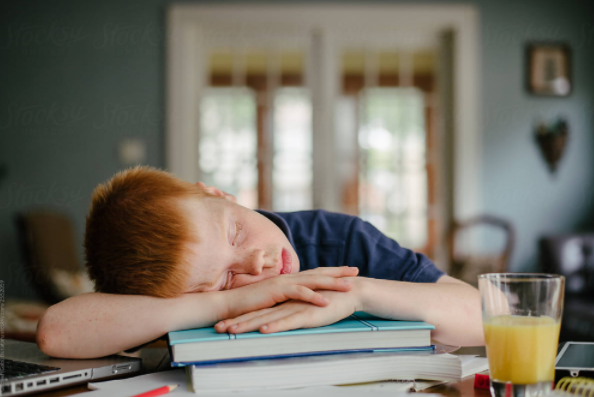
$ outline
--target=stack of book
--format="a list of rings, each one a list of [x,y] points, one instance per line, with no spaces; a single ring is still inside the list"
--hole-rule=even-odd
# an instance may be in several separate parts
[[[348,384],[386,380],[424,379],[446,381],[455,381],[461,379],[463,372],[461,361],[455,356],[437,352],[431,344],[430,333],[434,327],[424,322],[396,321],[378,318],[362,312],[357,312],[349,317],[329,326],[268,334],[253,332],[242,334],[217,333],[213,328],[205,328],[172,332],[168,334],[172,367],[185,366],[195,392],[218,391],[257,390],[269,388],[287,388],[311,386]]]

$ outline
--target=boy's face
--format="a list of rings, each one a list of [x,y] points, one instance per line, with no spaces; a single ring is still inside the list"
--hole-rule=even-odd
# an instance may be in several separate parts
[[[199,242],[186,244],[188,254],[187,259],[190,266],[190,276],[185,293],[225,290],[236,288],[283,274],[299,272],[299,258],[285,235],[274,223],[264,216],[231,201],[216,197],[207,197],[200,199],[194,198],[182,199],[181,204],[195,230]]]

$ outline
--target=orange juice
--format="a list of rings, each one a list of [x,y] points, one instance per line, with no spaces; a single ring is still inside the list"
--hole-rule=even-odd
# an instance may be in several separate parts
[[[554,363],[556,355],[560,329],[560,323],[548,316],[534,317],[504,315],[493,317],[483,323],[491,378],[493,381],[510,382],[517,384],[533,384],[546,381],[553,381],[555,374]]]

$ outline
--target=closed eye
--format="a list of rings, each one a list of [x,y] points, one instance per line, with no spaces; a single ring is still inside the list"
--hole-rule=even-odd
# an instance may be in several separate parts
[[[233,237],[232,244],[233,246],[237,246],[239,239],[240,234],[241,236],[242,230],[242,225],[237,222],[235,222],[235,236]]]
[[[230,272],[228,272],[224,281],[219,290],[219,291],[228,290],[232,284],[233,276],[234,274]]]

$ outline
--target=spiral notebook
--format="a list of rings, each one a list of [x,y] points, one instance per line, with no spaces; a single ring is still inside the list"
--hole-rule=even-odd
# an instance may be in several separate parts
[[[594,396],[594,379],[587,378],[583,377],[564,377],[556,384],[555,391],[568,394],[582,396]]]

